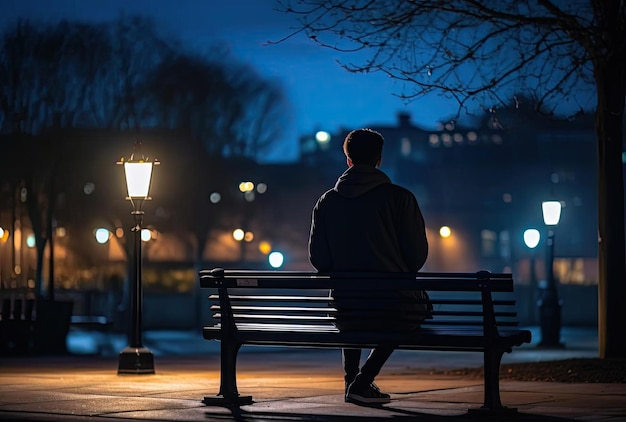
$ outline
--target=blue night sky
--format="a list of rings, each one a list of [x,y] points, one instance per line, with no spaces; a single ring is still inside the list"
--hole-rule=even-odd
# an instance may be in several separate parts
[[[206,49],[208,45],[221,42],[228,46],[234,58],[251,65],[267,78],[280,81],[292,106],[291,125],[284,130],[284,140],[268,160],[291,160],[297,157],[297,140],[300,135],[323,129],[332,132],[342,128],[350,129],[376,124],[393,124],[398,111],[410,111],[414,123],[425,128],[434,128],[437,122],[447,118],[456,111],[455,105],[440,97],[434,96],[408,104],[393,95],[401,91],[402,85],[381,74],[350,74],[339,67],[335,60],[348,57],[317,46],[302,35],[277,45],[263,45],[269,40],[277,40],[287,35],[296,24],[294,17],[273,10],[272,0],[142,0],[3,0],[0,4],[0,24],[3,28],[20,17],[36,20],[57,21],[61,19],[107,21],[117,19],[122,12],[129,15],[139,14],[153,18],[162,28],[192,46],[197,45],[199,49]]]

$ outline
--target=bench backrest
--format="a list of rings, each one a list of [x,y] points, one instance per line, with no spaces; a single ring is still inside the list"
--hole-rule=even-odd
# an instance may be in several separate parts
[[[26,294],[15,294],[8,296],[2,296],[0,303],[0,321],[7,321],[11,320],[18,321],[33,321],[36,315],[35,308],[35,300]]]
[[[338,273],[328,274],[309,272],[232,270],[200,270],[200,287],[217,289],[217,294],[211,294],[213,317],[216,323],[227,322],[234,329],[241,325],[263,328],[273,327],[277,329],[289,325],[309,325],[318,330],[332,330],[336,312],[329,297],[329,291],[336,288],[353,289],[365,292],[381,288],[403,290],[424,290],[428,292],[432,306],[431,317],[422,323],[422,327],[453,327],[468,326],[483,327],[489,335],[498,335],[498,327],[518,326],[513,293],[513,280],[511,274],[494,274],[484,271],[473,273],[419,273],[415,274],[385,273]],[[367,318],[370,309],[363,309],[363,318]]]

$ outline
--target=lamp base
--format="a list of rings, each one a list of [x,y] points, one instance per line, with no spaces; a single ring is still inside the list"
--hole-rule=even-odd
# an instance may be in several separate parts
[[[540,322],[541,340],[537,347],[546,349],[549,348],[561,349],[566,346],[560,341],[561,321],[561,301],[555,300],[543,302],[539,305],[540,316]]]
[[[155,374],[154,359],[152,352],[148,349],[144,347],[135,347],[127,346],[119,353],[118,370],[118,374]]]

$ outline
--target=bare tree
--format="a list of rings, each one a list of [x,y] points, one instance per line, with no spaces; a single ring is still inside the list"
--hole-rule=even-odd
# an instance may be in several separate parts
[[[41,87],[43,82],[37,68],[37,61],[35,57],[40,39],[40,30],[29,22],[20,20],[4,34],[2,45],[2,54],[0,58],[0,129],[2,133],[22,134],[31,133],[41,126],[41,117],[38,109],[31,104],[39,104],[41,97]]]
[[[180,52],[163,61],[146,77],[144,89],[146,97],[151,99],[153,120],[163,127],[182,131],[190,136],[203,142],[209,154],[252,158],[257,159],[259,154],[279,139],[281,127],[286,115],[286,102],[280,87],[264,79],[251,68],[236,62],[224,62],[222,55],[219,60],[190,53]]]
[[[175,40],[163,38],[152,22],[144,18],[123,16],[111,23],[91,24],[64,21],[54,24],[19,21],[5,32],[0,40],[0,130],[2,146],[10,157],[0,171],[1,188],[13,192],[24,190],[25,206],[36,239],[37,255],[35,290],[38,295],[42,293],[44,249],[52,240],[53,220],[69,209],[83,211],[85,206],[82,186],[78,186],[93,165],[81,168],[75,156],[87,156],[92,164],[95,152],[107,146],[106,136],[100,137],[100,145],[86,145],[88,141],[76,129],[105,129],[110,144],[112,133],[167,129],[186,135],[175,139],[188,145],[171,147],[185,153],[191,151],[192,160],[183,161],[181,167],[194,165],[196,172],[181,171],[181,176],[190,176],[194,187],[205,183],[207,162],[220,162],[222,156],[244,156],[257,158],[258,146],[274,140],[283,105],[281,91],[248,68],[222,55],[212,60],[185,52]],[[208,226],[216,223],[202,215],[191,215],[207,221],[188,224],[199,238],[196,256],[201,258]],[[50,271],[48,294],[53,294],[53,275]],[[57,208],[60,199],[65,201],[66,210]],[[94,206],[94,211],[107,214],[103,207]],[[171,208],[181,207],[181,201],[172,201]],[[119,215],[116,208],[105,216]],[[97,195],[89,195],[93,207]],[[81,216],[74,214],[71,219],[78,222]]]
[[[626,320],[626,309],[622,302],[626,294],[624,211],[624,185],[622,161],[624,109],[626,89],[626,15],[624,2],[620,0],[516,0],[494,1],[460,0],[447,1],[431,0],[278,0],[278,9],[299,17],[300,26],[286,38],[302,33],[321,46],[347,53],[366,52],[367,58],[353,62],[349,53],[341,64],[348,72],[381,72],[406,83],[400,97],[411,101],[434,91],[457,100],[460,110],[472,111],[472,105],[491,110],[507,102],[515,92],[522,92],[535,99],[535,109],[562,115],[573,108],[575,113],[595,108],[598,153],[599,269],[599,357],[626,357],[626,340],[620,331]]]

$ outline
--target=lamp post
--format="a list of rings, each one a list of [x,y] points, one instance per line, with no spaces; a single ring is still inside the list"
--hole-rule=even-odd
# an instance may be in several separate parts
[[[558,201],[546,201],[542,203],[542,209],[544,222],[548,228],[547,246],[546,269],[546,283],[542,290],[542,294],[538,303],[540,314],[541,340],[539,344],[540,347],[564,347],[560,340],[561,316],[561,302],[558,298],[557,288],[553,270],[554,256],[554,240],[555,234],[553,228],[559,223],[561,212],[561,203]]]
[[[135,225],[131,229],[134,233],[134,252],[132,262],[132,283],[130,312],[131,324],[129,335],[129,345],[120,352],[118,364],[118,374],[154,374],[154,360],[152,352],[142,344],[142,298],[141,255],[141,234],[144,212],[142,208],[144,200],[150,200],[149,191],[153,166],[159,161],[150,161],[141,154],[141,143],[136,140],[132,155],[126,160],[122,159],[118,164],[123,164],[125,173],[128,195],[126,199],[130,201],[133,207],[132,213]]]
[[[528,312],[529,323],[534,325],[536,316],[535,313],[536,291],[535,253],[534,251],[540,240],[540,233],[538,229],[531,228],[524,231],[523,237],[525,245],[531,250],[530,263],[529,275]]]

